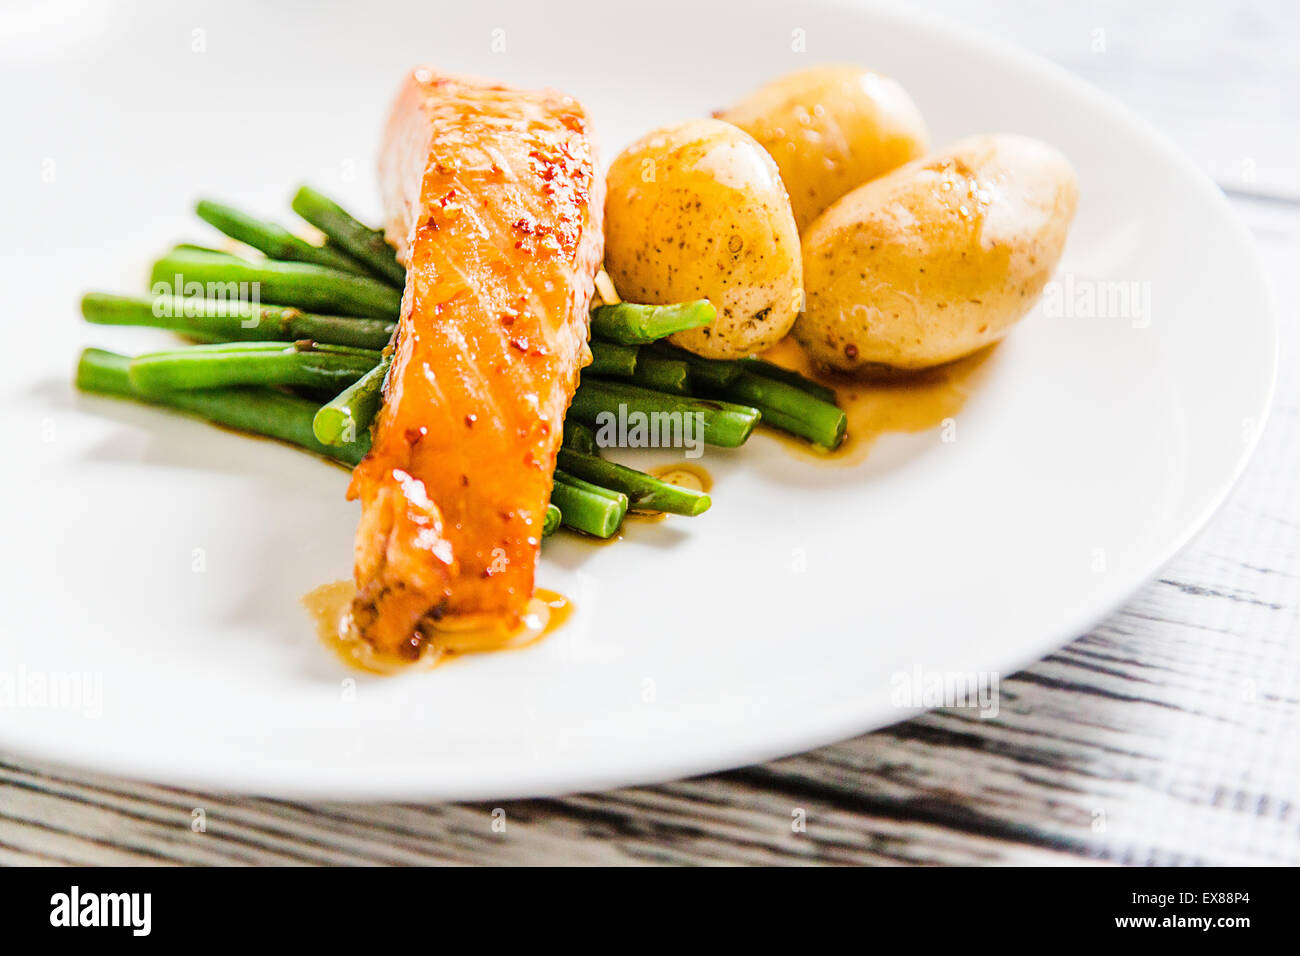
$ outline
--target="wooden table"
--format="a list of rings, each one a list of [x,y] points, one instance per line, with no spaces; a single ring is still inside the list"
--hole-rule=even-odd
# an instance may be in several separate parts
[[[928,6],[1038,50],[1113,92],[1171,135],[1224,186],[1255,235],[1272,279],[1282,325],[1283,353],[1277,401],[1257,456],[1228,505],[1187,551],[1103,625],[1003,684],[1000,716],[984,721],[963,710],[941,711],[815,752],[733,772],[655,787],[505,804],[506,831],[493,830],[493,805],[345,805],[228,798],[135,783],[0,758],[0,863],[893,863],[1300,863],[1300,381],[1295,368],[1300,261],[1300,68],[1294,50],[1300,14],[1293,3],[1119,5],[1091,2],[937,0]],[[799,809],[807,815],[805,833],[790,826]],[[196,809],[202,811],[206,832],[191,828]]]

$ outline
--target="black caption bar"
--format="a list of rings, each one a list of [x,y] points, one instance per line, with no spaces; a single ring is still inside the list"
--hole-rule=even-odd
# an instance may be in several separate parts
[[[0,906],[8,952],[23,952],[9,943],[76,937],[81,944],[113,939],[130,945],[148,940],[215,943],[258,941],[260,928],[288,933],[296,946],[317,941],[335,947],[351,940],[373,944],[394,930],[425,933],[432,947],[447,930],[473,932],[489,943],[511,931],[534,931],[539,942],[559,930],[569,939],[616,919],[635,937],[649,936],[671,946],[694,924],[725,932],[730,941],[775,926],[814,937],[836,923],[864,943],[901,933],[935,941],[950,932],[1038,933],[1037,941],[1133,937],[1136,942],[1188,942],[1193,936],[1231,946],[1262,930],[1271,937],[1288,926],[1293,915],[1281,912],[1290,895],[1291,871],[1263,869],[1141,869],[1074,867],[1045,870],[1016,868],[849,870],[614,872],[575,869],[543,875],[525,868],[497,872],[400,869],[0,869]]]

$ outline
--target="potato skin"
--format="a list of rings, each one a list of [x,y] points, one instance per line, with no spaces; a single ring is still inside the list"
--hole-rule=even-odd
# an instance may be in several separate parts
[[[926,153],[927,132],[921,114],[902,86],[892,79],[855,66],[827,64],[789,74],[763,86],[736,105],[715,115],[749,132],[775,159],[789,194],[797,223],[801,232],[832,203],[860,185]]]
[[[608,174],[605,214],[605,268],[621,296],[628,301],[663,304],[708,297],[718,311],[713,325],[673,335],[671,341],[700,355],[717,358],[738,357],[768,348],[788,333],[802,300],[801,247],[787,195],[773,159],[747,134],[732,125],[710,118],[660,128],[633,144],[615,159]]]
[[[881,365],[914,370],[953,361],[1001,338],[1029,311],[1059,262],[1077,203],[1076,175],[1067,160],[1053,147],[1023,136],[1002,134],[971,137],[875,180],[846,195],[823,214],[802,237],[807,304],[793,329],[795,337],[815,360],[833,368],[851,372]]]

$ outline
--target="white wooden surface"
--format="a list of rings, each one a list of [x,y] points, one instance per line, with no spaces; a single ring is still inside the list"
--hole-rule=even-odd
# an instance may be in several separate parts
[[[1282,363],[1277,402],[1257,457],[1232,499],[1193,545],[1109,621],[1002,685],[1001,715],[982,721],[964,711],[939,711],[883,731],[771,764],[663,786],[504,804],[504,833],[493,827],[493,806],[304,804],[215,796],[144,785],[11,760],[0,754],[0,863],[483,863],[770,862],[1300,863],[1300,377],[1296,374],[1300,288],[1300,6],[1281,0],[1249,4],[935,0],[924,5],[1036,49],[1116,94],[1173,137],[1226,188],[1255,236],[1272,279],[1282,327]],[[807,831],[795,833],[790,823],[802,809]],[[201,809],[206,829],[195,833],[193,811]]]

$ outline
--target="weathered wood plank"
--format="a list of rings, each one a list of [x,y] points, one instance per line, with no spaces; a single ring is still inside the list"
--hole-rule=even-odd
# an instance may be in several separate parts
[[[0,765],[0,791],[13,809],[1,823],[8,853],[60,863],[284,864],[288,863],[421,864],[565,862],[571,864],[658,863],[662,864],[953,863],[974,859],[1053,864],[1067,861],[1064,854],[1033,846],[1007,848],[1003,843],[908,820],[867,819],[838,800],[757,788],[720,777],[553,800],[519,801],[502,805],[300,805],[281,801],[214,797],[46,767],[27,768]],[[204,809],[207,832],[192,832],[191,812],[196,806]]]

